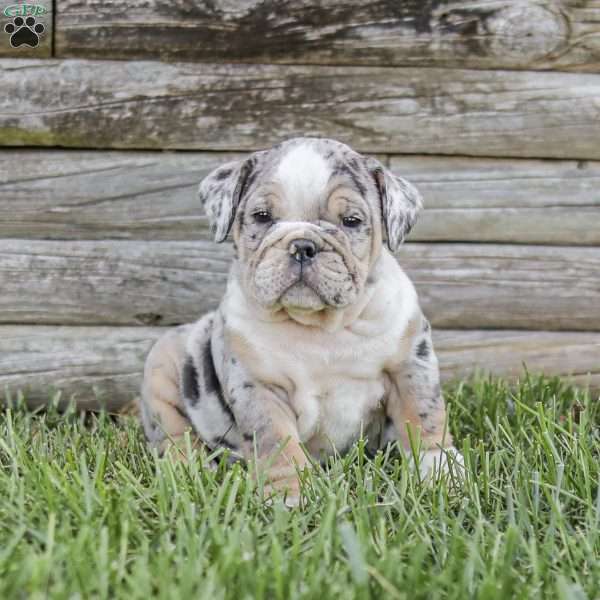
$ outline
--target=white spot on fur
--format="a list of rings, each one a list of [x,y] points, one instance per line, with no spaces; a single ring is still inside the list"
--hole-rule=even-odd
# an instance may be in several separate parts
[[[307,216],[318,206],[316,199],[320,198],[324,192],[331,175],[331,169],[321,154],[308,144],[302,144],[291,149],[282,159],[276,171],[276,176],[285,191],[288,200],[285,204],[298,209],[298,217]]]

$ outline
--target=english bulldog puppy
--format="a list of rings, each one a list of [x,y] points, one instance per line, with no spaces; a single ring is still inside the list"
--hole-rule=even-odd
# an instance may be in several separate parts
[[[411,444],[418,443],[422,451],[419,462],[422,473],[446,467],[449,455],[461,463],[445,424],[445,410],[429,323],[421,311],[414,287],[394,257],[422,207],[421,196],[409,182],[393,174],[377,160],[363,156],[342,143],[330,139],[296,138],[215,169],[200,184],[199,195],[218,243],[232,236],[235,253],[224,296],[218,308],[195,322],[169,331],[153,346],[145,365],[140,411],[147,439],[162,452],[180,447],[186,430],[192,432],[194,445],[229,449],[232,457],[259,463],[271,490],[284,490],[289,504],[298,503],[299,490],[297,471],[310,463],[309,456],[320,460],[335,452],[343,454],[362,434],[372,452],[396,440],[412,461]]]

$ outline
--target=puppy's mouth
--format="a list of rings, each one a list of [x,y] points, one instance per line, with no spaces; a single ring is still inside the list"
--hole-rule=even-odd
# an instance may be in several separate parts
[[[320,295],[318,291],[305,281],[302,274],[299,279],[290,285],[279,298],[279,304],[285,308],[290,309],[308,311],[318,311],[323,309],[329,304]]]
[[[272,247],[266,252],[257,266],[252,279],[253,294],[263,306],[275,308],[279,306],[288,309],[308,311],[317,311],[329,308],[342,309],[353,303],[357,299],[358,290],[356,276],[339,253],[331,249],[320,249],[318,253],[309,260],[300,261],[286,248]]]

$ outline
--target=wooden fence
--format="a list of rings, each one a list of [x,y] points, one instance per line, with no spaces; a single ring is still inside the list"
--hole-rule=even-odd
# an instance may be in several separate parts
[[[332,136],[380,159],[419,187],[428,206],[398,258],[417,286],[426,313],[435,327],[435,341],[444,377],[465,376],[478,369],[515,377],[525,364],[530,371],[572,376],[577,383],[600,389],[600,2],[596,0],[437,1],[339,0],[184,0],[39,0],[30,11],[44,28],[37,47],[11,44],[21,4],[0,6],[0,395],[22,389],[32,402],[46,401],[54,388],[88,406],[119,406],[137,394],[144,357],[164,326],[189,321],[215,306],[224,288],[231,250],[212,243],[194,190],[203,176],[221,162],[296,135]]]

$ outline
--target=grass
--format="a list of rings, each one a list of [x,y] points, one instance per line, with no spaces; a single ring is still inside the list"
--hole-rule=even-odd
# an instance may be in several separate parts
[[[131,419],[116,420],[106,415],[59,414],[54,408],[35,415],[18,406],[0,412],[0,598],[210,598],[276,598],[396,598],[415,599],[600,598],[600,402],[558,380],[527,377],[513,390],[502,380],[484,379],[447,388],[451,429],[466,458],[467,476],[461,491],[445,479],[424,486],[395,449],[368,459],[359,442],[350,454],[304,476],[305,509],[289,511],[263,502],[250,475],[238,465],[227,470],[222,462],[217,471],[204,470],[199,459],[187,467],[159,459],[146,449],[138,425]]]

